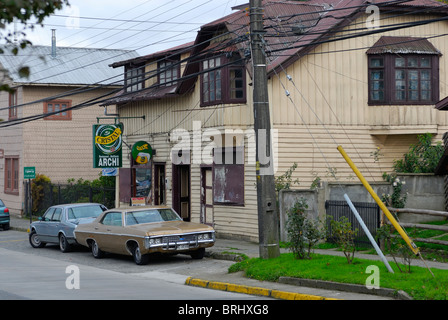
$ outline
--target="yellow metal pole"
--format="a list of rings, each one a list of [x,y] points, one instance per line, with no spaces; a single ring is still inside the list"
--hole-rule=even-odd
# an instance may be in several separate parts
[[[414,253],[414,254],[419,255],[419,249],[408,236],[393,216],[378,196],[367,181],[360,172],[341,146],[336,147],[364,186],[371,195],[376,202],[392,224]]]

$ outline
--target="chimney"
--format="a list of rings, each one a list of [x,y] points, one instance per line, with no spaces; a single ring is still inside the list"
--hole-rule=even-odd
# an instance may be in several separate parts
[[[52,39],[51,56],[52,58],[56,58],[56,29],[52,29]]]

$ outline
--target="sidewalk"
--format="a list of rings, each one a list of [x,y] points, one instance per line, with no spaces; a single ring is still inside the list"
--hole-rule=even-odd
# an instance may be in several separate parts
[[[299,280],[291,278],[281,278],[278,282],[260,281],[247,278],[240,272],[228,274],[226,270],[212,270],[201,270],[197,272],[191,271],[192,272],[186,282],[187,285],[204,287],[212,289],[238,292],[284,299],[305,300],[319,299],[368,300],[391,300],[396,299],[396,292],[388,289],[368,289],[364,286],[360,285],[343,285],[331,282]],[[251,258],[259,256],[259,247],[257,243],[248,242],[237,240],[217,239],[215,245],[207,250],[206,255],[211,258],[235,261],[239,256],[243,254]],[[29,220],[11,217],[11,229],[26,232],[29,226]],[[425,261],[430,268],[448,269],[448,264],[439,262]],[[331,250],[315,250],[316,253],[343,256],[343,252]],[[356,253],[357,258],[374,259],[381,259],[376,255]],[[418,259],[412,264],[425,267],[422,260]],[[406,293],[400,293],[398,299],[409,299]],[[281,252],[287,252],[287,250],[281,248]]]

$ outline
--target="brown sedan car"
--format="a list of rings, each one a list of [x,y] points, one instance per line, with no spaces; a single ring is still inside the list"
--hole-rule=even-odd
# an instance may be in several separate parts
[[[213,228],[207,225],[189,222],[184,222],[174,210],[168,207],[131,207],[123,209],[112,209],[104,212],[93,222],[77,226],[74,232],[77,242],[82,245],[90,247],[95,258],[102,258],[106,252],[128,255],[132,255],[136,263],[140,265],[148,263],[149,259],[148,254],[157,252],[166,253],[184,253],[189,254],[195,259],[203,259],[205,248],[213,246],[215,241],[215,233]]]

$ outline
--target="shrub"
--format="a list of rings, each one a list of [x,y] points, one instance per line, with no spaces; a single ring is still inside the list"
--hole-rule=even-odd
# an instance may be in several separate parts
[[[320,230],[318,221],[307,217],[305,211],[308,207],[306,200],[302,198],[288,211],[288,219],[286,223],[286,229],[289,241],[288,248],[292,251],[295,259],[311,259],[311,249],[319,240],[323,239],[325,233]]]
[[[347,217],[343,216],[337,221],[331,216],[329,216],[331,229],[336,242],[343,252],[347,260],[347,263],[350,264],[353,262],[355,251],[355,245],[354,240],[357,233],[358,229],[352,230],[352,226]]]
[[[50,178],[42,174],[37,174],[35,178],[32,181],[31,185],[32,207],[32,213],[39,215],[43,213],[50,205],[47,203],[48,201],[45,196],[46,192],[50,191],[51,182]]]
[[[439,140],[436,145],[432,145],[432,134],[426,132],[425,134],[417,136],[418,141],[416,145],[411,145],[407,154],[405,154],[403,159],[394,161],[394,168],[395,172],[406,173],[434,173],[440,159],[444,151],[444,148]]]
[[[398,178],[396,174],[391,174],[383,173],[383,179],[388,182],[391,183],[393,190],[392,194],[383,194],[381,200],[388,206],[396,208],[404,208],[406,203],[407,197],[407,192],[403,196],[401,193],[404,184],[405,186],[405,181]]]

